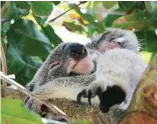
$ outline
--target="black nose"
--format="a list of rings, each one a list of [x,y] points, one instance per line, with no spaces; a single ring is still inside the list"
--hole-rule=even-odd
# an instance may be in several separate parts
[[[78,43],[71,43],[67,44],[64,48],[64,53],[70,55],[70,57],[71,57],[78,60],[83,58],[87,56],[87,52],[86,48],[82,45]]]

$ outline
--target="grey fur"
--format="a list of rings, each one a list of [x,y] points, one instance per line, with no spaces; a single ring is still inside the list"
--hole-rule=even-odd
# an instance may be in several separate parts
[[[132,54],[131,58],[132,57],[135,56],[135,59],[132,58],[127,60],[131,63],[130,67],[135,64],[136,64],[136,59],[138,64],[138,65],[142,64],[141,67],[142,70],[137,70],[140,74],[135,75],[136,84],[133,84],[134,89],[139,80],[141,75],[147,66],[144,63],[138,55],[139,46],[138,41],[135,35],[130,31],[118,29],[108,29],[99,39],[94,41],[90,43],[85,46],[88,52],[89,57],[91,57],[93,61],[95,61],[97,66],[96,67],[96,72],[88,75],[70,76],[69,76],[67,72],[67,68],[70,60],[71,60],[71,58],[63,53],[63,46],[68,43],[63,43],[59,45],[53,50],[39,69],[30,83],[27,85],[28,89],[32,89],[32,91],[42,99],[50,99],[56,97],[60,97],[60,96],[55,95],[61,90],[65,90],[69,91],[69,94],[74,94],[74,98],[69,96],[68,95],[63,93],[61,97],[65,98],[73,100],[76,100],[76,97],[78,93],[84,89],[88,90],[88,89],[92,87],[92,90],[95,90],[95,86],[93,89],[93,87],[97,81],[99,86],[100,80],[97,80],[97,75],[99,75],[100,71],[97,71],[99,62],[98,63],[97,57],[101,58],[102,57],[106,57],[106,51],[99,51],[99,49],[102,45],[104,43],[109,41],[110,42],[120,42],[123,50],[124,49],[126,50],[122,51],[118,49],[117,48],[117,52],[124,55],[122,55],[126,62],[129,55],[128,56],[127,52]],[[30,100],[26,100],[26,106],[31,109],[35,111],[37,111],[35,107],[34,108],[31,106],[35,106],[31,99]],[[58,63],[60,63],[58,68],[54,69],[54,68],[51,69],[52,65]],[[105,58],[104,59],[100,59],[100,61],[107,61]],[[118,53],[113,52],[117,57]],[[102,83],[100,83],[100,86],[105,85]],[[107,68],[103,66],[102,64],[102,68]],[[101,68],[101,65],[99,65],[99,68]],[[116,57],[113,55],[115,60]],[[120,59],[118,59],[117,64],[119,60],[120,62]],[[130,71],[134,71],[136,70],[132,70]],[[120,108],[117,109],[121,110]],[[132,96],[132,91],[131,94]]]

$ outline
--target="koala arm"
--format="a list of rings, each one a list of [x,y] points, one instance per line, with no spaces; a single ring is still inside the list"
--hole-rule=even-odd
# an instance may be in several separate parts
[[[95,73],[91,75],[86,76],[88,75],[71,77],[58,78],[52,81],[47,82],[43,85],[36,87],[33,92],[39,99],[44,100],[48,100],[54,98],[66,98],[72,100],[76,100],[77,95],[83,88],[84,87],[88,85],[95,79]],[[38,105],[38,103],[32,99],[28,97],[26,97],[24,101],[25,104],[28,109],[35,111],[35,112],[39,110],[38,108],[42,105]]]

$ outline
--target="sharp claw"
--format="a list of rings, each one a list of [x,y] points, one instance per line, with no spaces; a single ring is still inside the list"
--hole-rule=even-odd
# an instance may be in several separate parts
[[[92,94],[91,90],[89,90],[88,95],[88,102],[90,106],[91,104],[91,98]]]
[[[80,92],[77,96],[77,102],[80,103],[81,103],[81,97],[86,95],[86,90],[84,90]]]

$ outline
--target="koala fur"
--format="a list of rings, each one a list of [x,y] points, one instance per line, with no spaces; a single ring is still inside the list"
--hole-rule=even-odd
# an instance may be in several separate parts
[[[138,41],[136,37],[132,31],[123,30],[119,29],[108,29],[101,37],[94,41],[85,45],[83,49],[87,54],[81,58],[77,59],[75,54],[75,60],[69,52],[71,43],[61,43],[53,50],[39,69],[32,80],[27,86],[28,89],[37,95],[44,100],[55,98],[64,98],[81,102],[81,98],[84,97],[83,102],[90,102],[91,98],[96,97],[92,103],[99,104],[100,108],[104,112],[108,112],[111,107],[116,104],[120,104],[119,107],[125,110],[128,106],[132,97],[132,95],[137,85],[139,80],[143,73],[147,65],[146,65],[138,54],[139,46]],[[38,109],[32,99],[27,98],[25,101],[26,107],[34,111]],[[107,99],[109,94],[114,100],[113,103],[108,103]],[[117,95],[117,99],[114,99],[114,95]],[[103,107],[107,105],[106,109]],[[76,47],[78,53],[78,47]],[[121,96],[118,96],[120,92]],[[108,94],[106,98],[107,92]]]

